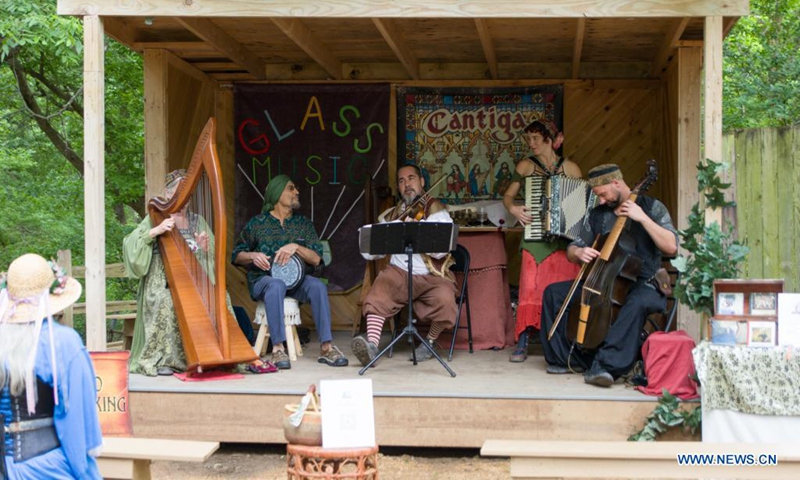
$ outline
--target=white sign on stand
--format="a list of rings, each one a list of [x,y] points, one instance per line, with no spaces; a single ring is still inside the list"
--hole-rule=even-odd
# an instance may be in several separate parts
[[[372,379],[353,379],[351,380],[324,380],[320,382],[320,392],[322,407],[322,439],[324,448],[347,448],[370,447],[375,446],[375,430]]]
[[[778,341],[780,346],[784,346],[791,345],[796,347],[800,347],[800,294],[796,293],[778,293]]]

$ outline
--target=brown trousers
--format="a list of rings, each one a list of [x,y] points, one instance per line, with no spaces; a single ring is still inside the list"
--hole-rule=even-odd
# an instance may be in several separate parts
[[[440,331],[451,328],[455,325],[455,318],[457,311],[455,300],[455,284],[448,279],[433,275],[413,275],[412,279],[413,289],[413,300],[414,317],[421,321],[429,322],[440,325]],[[393,265],[388,265],[377,277],[363,303],[362,312],[364,316],[371,315],[376,315],[385,319],[395,315],[408,303],[408,289],[407,272]]]

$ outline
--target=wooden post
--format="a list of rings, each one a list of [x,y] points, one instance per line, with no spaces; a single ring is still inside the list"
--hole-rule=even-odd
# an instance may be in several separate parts
[[[677,123],[675,127],[677,146],[677,184],[678,194],[675,224],[679,231],[688,227],[688,219],[692,206],[698,201],[699,195],[697,191],[697,166],[701,161],[701,90],[703,65],[702,52],[699,47],[678,48],[677,61]],[[703,332],[699,315],[683,305],[679,305],[678,316],[678,328],[687,331],[697,342],[702,338]]]
[[[72,267],[71,250],[57,250],[57,262],[67,276],[72,276]],[[71,305],[63,311],[61,322],[64,325],[70,327],[74,327],[73,316],[73,308]]]
[[[704,86],[705,90],[704,101],[704,158],[718,162],[722,162],[722,44],[723,38],[722,17],[718,16],[705,17],[704,38]],[[717,222],[722,226],[722,209],[711,210],[706,208],[705,217],[706,224]]]
[[[106,330],[105,307],[106,300],[105,241],[104,158],[104,33],[102,19],[96,15],[83,16],[84,25],[84,180],[86,295],[86,344],[89,351],[106,351]]]
[[[144,114],[145,136],[145,202],[155,196],[164,196],[164,179],[167,172],[167,160],[169,152],[168,134],[167,71],[167,60],[165,50],[155,49],[146,49],[144,53],[144,84],[145,106]]]

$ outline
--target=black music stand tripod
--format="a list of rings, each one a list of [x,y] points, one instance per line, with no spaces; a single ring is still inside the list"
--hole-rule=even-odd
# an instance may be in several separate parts
[[[400,254],[407,254],[408,286],[408,318],[407,325],[400,334],[373,359],[359,371],[359,375],[363,375],[371,366],[392,349],[394,345],[406,336],[412,351],[413,364],[418,365],[414,347],[414,336],[420,341],[449,373],[453,378],[457,375],[436,352],[433,348],[418,332],[415,326],[416,321],[413,316],[413,253],[433,253],[448,252],[456,248],[457,226],[451,223],[417,222],[392,222],[394,223],[374,224],[363,227],[360,234],[360,242],[361,252],[373,255]]]

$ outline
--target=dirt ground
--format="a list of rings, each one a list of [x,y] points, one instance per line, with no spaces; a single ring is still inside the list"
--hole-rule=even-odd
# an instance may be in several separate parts
[[[390,448],[380,448],[378,463],[380,479],[439,479],[443,480],[502,479],[510,478],[509,458],[481,458],[478,449],[428,449]],[[151,468],[152,478],[157,479],[280,479],[286,479],[286,445],[228,444],[223,444],[217,452],[205,463],[163,462],[154,462]]]

